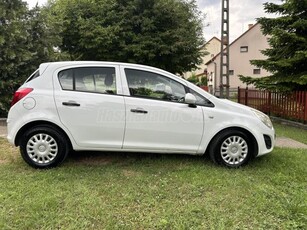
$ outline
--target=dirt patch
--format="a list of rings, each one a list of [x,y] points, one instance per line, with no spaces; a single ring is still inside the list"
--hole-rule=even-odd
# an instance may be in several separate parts
[[[3,164],[7,164],[9,162],[6,160],[1,160],[0,158],[0,165]]]

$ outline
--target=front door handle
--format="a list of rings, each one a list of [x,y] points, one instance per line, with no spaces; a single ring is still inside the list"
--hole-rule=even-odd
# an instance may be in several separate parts
[[[145,110],[140,108],[136,108],[138,109],[131,109],[130,111],[134,113],[141,113],[146,114],[149,112]]]
[[[81,105],[78,103],[73,101],[69,101],[67,102],[62,102],[62,105],[67,106],[73,106],[78,107]]]

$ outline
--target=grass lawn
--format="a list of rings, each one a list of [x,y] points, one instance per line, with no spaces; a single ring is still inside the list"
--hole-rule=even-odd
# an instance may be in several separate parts
[[[303,143],[307,144],[307,130],[301,129],[294,127],[289,126],[275,122],[274,123],[274,127],[276,131],[277,137],[288,137]]]
[[[236,170],[216,166],[206,157],[174,155],[103,153],[78,153],[69,157],[62,167],[50,170],[35,170],[26,165],[21,158],[17,149],[10,146],[5,139],[0,138],[0,229],[186,229],[307,229],[307,166],[307,154],[306,150],[285,149],[277,148],[270,154],[256,159],[247,166]],[[281,129],[277,127],[278,136]]]

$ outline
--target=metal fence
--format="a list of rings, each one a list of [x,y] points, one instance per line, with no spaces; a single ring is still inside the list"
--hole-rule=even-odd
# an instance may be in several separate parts
[[[303,123],[307,123],[307,91],[297,91],[289,93],[280,93],[254,89],[243,88],[238,88],[238,103],[240,103],[252,107],[270,115],[292,120],[298,121]]]

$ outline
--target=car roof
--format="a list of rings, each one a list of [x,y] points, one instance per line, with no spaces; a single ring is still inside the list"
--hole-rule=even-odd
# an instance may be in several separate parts
[[[39,68],[43,67],[42,68],[52,65],[54,67],[58,67],[74,65],[93,65],[97,64],[112,65],[122,65],[133,68],[134,67],[136,67],[150,69],[158,71],[162,71],[169,74],[173,74],[169,72],[155,67],[146,65],[130,63],[118,62],[100,61],[61,61],[57,62],[46,62],[41,64]]]

